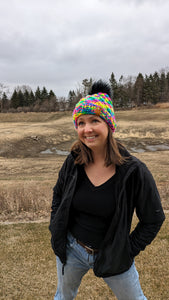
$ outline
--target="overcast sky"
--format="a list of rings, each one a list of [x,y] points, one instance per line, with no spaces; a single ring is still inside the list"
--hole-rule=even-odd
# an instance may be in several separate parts
[[[45,86],[48,90],[53,89],[57,96],[67,96],[70,89],[75,90],[84,78],[92,78],[96,80],[101,78],[108,80],[113,71],[117,81],[121,75],[127,76],[129,75],[136,76],[140,72],[144,75],[169,67],[169,0],[4,0],[0,0],[0,82],[9,86],[12,91],[14,86],[23,85],[29,85],[33,90],[38,86],[42,87]]]

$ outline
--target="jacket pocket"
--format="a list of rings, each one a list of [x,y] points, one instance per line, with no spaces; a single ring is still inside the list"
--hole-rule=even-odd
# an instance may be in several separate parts
[[[113,243],[105,246],[98,254],[98,256],[96,259],[94,267],[94,272],[96,276],[101,277],[107,277],[123,273],[129,269],[133,261],[133,260],[132,256],[130,252],[129,240],[126,236],[126,238],[122,237],[120,238],[119,236],[119,240],[113,241]]]

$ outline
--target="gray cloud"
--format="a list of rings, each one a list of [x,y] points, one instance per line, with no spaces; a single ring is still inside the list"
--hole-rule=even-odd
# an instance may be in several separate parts
[[[100,78],[108,79],[113,71],[117,79],[122,75],[136,75],[140,72],[148,74],[167,66],[169,63],[169,38],[168,34],[169,22],[168,17],[169,5],[169,1],[153,1],[123,0],[119,1],[107,0],[88,0],[84,1],[80,0],[52,0],[48,1],[42,0],[31,1],[23,0],[9,0],[0,2],[0,82],[7,84],[11,86],[23,84],[28,84],[34,88],[45,85],[49,89],[53,89],[57,95],[67,95],[70,89],[75,89],[78,82],[87,77]]]

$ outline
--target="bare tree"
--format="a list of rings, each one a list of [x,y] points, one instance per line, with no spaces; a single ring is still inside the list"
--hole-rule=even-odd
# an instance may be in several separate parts
[[[9,94],[9,90],[8,86],[6,86],[2,83],[0,83],[0,99],[1,99],[4,92],[6,95]]]
[[[2,83],[0,83],[0,109],[1,113],[4,109],[8,109],[9,103],[7,96],[9,94],[9,90],[8,86],[6,86]]]
[[[82,85],[84,86],[84,95],[85,97],[88,93],[90,88],[91,88],[92,84],[92,78],[89,79],[91,80],[85,79],[82,81]]]

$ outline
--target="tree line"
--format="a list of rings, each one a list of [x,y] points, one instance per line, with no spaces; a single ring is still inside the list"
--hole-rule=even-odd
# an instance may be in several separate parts
[[[153,105],[160,102],[169,102],[169,72],[162,71],[159,75],[158,71],[153,74],[143,76],[140,72],[136,78],[130,76],[125,79],[122,75],[117,83],[113,72],[111,75],[110,81],[113,93],[113,98],[114,106],[118,108],[139,106],[144,105]]]
[[[44,86],[41,90],[39,85],[34,93],[29,86],[23,86],[15,88],[10,98],[7,95],[3,90],[4,88],[3,84],[0,84],[0,112],[22,112],[20,111],[29,112],[50,112],[66,110],[72,110],[79,99],[88,94],[88,92],[93,82],[92,78],[88,79],[84,79],[78,89],[69,91],[67,98],[63,97],[57,97],[52,90],[48,91]],[[161,102],[169,102],[169,73],[164,70],[159,73],[157,71],[153,74],[143,76],[140,72],[137,77],[129,76],[127,77],[121,76],[119,80],[117,81],[113,72],[112,73],[109,80],[111,86],[112,92],[113,104],[116,109],[130,108],[145,105],[152,105]]]

